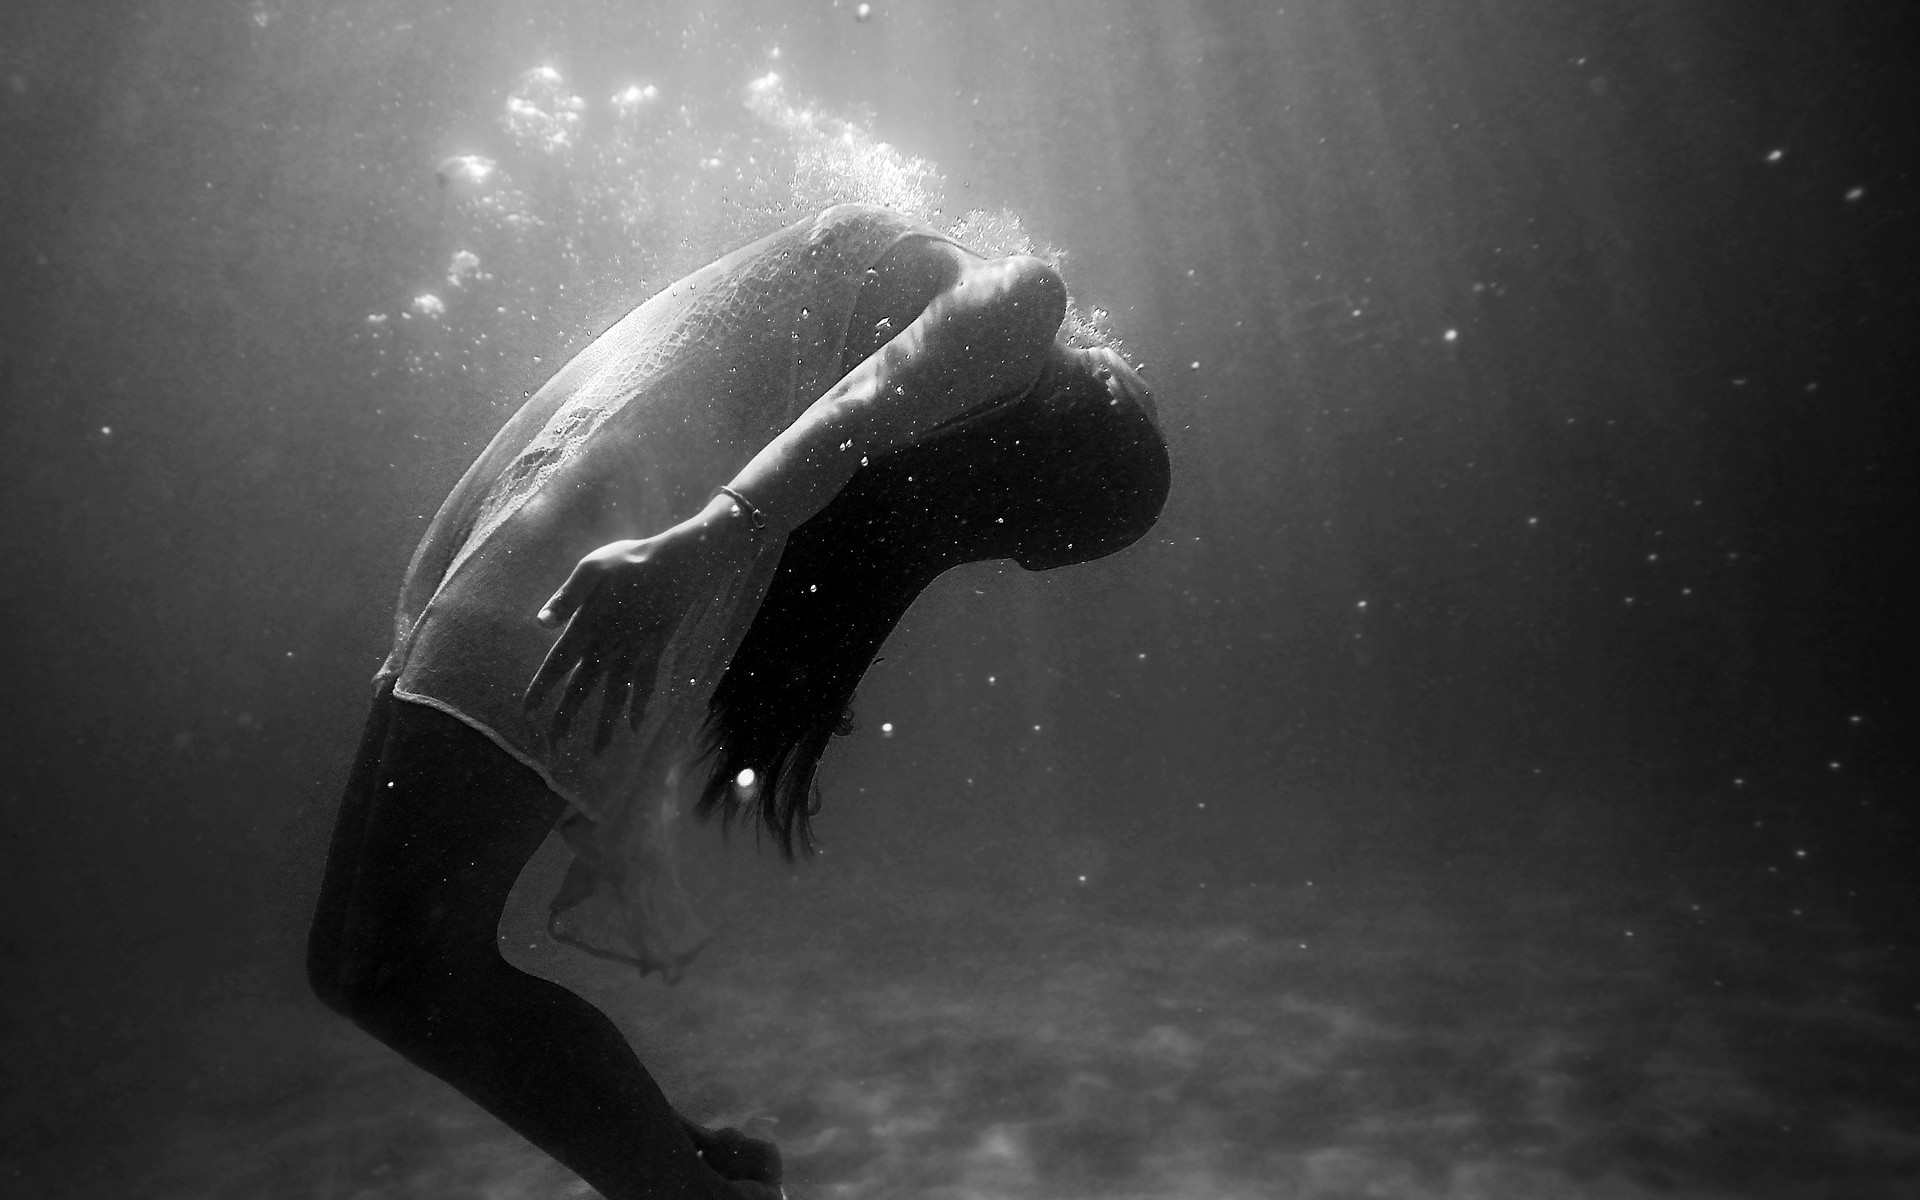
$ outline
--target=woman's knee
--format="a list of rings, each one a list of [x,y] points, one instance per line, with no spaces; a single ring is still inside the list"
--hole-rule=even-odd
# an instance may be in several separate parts
[[[494,994],[503,984],[503,974],[515,973],[493,944],[473,945],[462,943],[415,946],[402,949],[389,943],[375,946],[344,945],[336,957],[309,957],[309,978],[318,996],[329,1008],[380,1037],[423,1025],[429,1018]]]

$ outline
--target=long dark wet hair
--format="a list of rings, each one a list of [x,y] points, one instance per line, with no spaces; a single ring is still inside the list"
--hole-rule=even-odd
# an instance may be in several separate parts
[[[1108,351],[1066,351],[1083,368],[1049,380],[1024,399],[952,424],[913,444],[893,450],[860,469],[829,505],[791,535],[767,594],[711,701],[703,738],[710,770],[696,810],[703,820],[718,812],[724,826],[757,818],[787,858],[813,849],[809,818],[818,806],[815,772],[829,740],[845,723],[852,695],[879,647],[919,593],[943,571],[963,563],[1006,557],[1033,571],[1096,559],[1130,545],[1150,528],[1165,501],[1170,481],[1169,458],[1148,397],[1109,383]]]

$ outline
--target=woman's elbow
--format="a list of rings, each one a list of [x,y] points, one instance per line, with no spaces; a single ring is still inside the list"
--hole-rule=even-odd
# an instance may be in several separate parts
[[[1017,255],[1003,260],[1008,277],[1003,287],[1005,311],[1020,343],[1042,348],[1051,344],[1065,317],[1068,297],[1065,283],[1058,270],[1045,260],[1031,255]]]

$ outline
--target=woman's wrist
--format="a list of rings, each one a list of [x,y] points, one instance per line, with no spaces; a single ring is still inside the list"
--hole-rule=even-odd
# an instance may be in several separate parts
[[[743,489],[728,484],[717,487],[698,519],[708,529],[725,529],[745,534],[757,535],[774,532],[771,516]]]
[[[732,502],[731,514],[736,517],[744,517],[752,530],[758,532],[768,527],[768,517],[745,493],[730,485],[722,485],[716,491],[716,499],[724,499]]]

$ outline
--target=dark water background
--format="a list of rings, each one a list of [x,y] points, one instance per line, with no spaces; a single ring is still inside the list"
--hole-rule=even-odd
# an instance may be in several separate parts
[[[750,845],[699,838],[690,875],[727,932],[680,988],[623,977],[548,945],[537,931],[543,858],[504,930],[514,956],[606,1005],[683,1108],[777,1137],[796,1197],[1893,1197],[1920,1194],[1920,972],[1915,955],[1916,357],[1915,9],[1894,3],[1586,0],[1292,0],[1286,3],[879,3],[865,21],[847,4],[14,3],[0,11],[0,574],[7,684],[0,732],[0,1190],[15,1196],[534,1196],[579,1194],[577,1181],[308,998],[298,964],[326,835],[410,546],[459,472],[525,393],[611,318],[723,244],[785,185],[782,135],[740,97],[769,68],[795,106],[892,170],[917,155],[944,179],[946,210],[1010,208],[1147,365],[1174,443],[1176,491],[1153,537],[1114,559],[1044,577],[982,565],[945,578],[912,612],[859,694],[861,732],[829,753],[823,859],[793,874]],[[529,152],[502,105],[543,64],[588,101],[564,151]],[[488,210],[434,176],[448,154],[498,158],[518,191]],[[648,135],[621,144],[607,97],[649,82]],[[449,253],[473,243],[487,277],[449,284]]]

